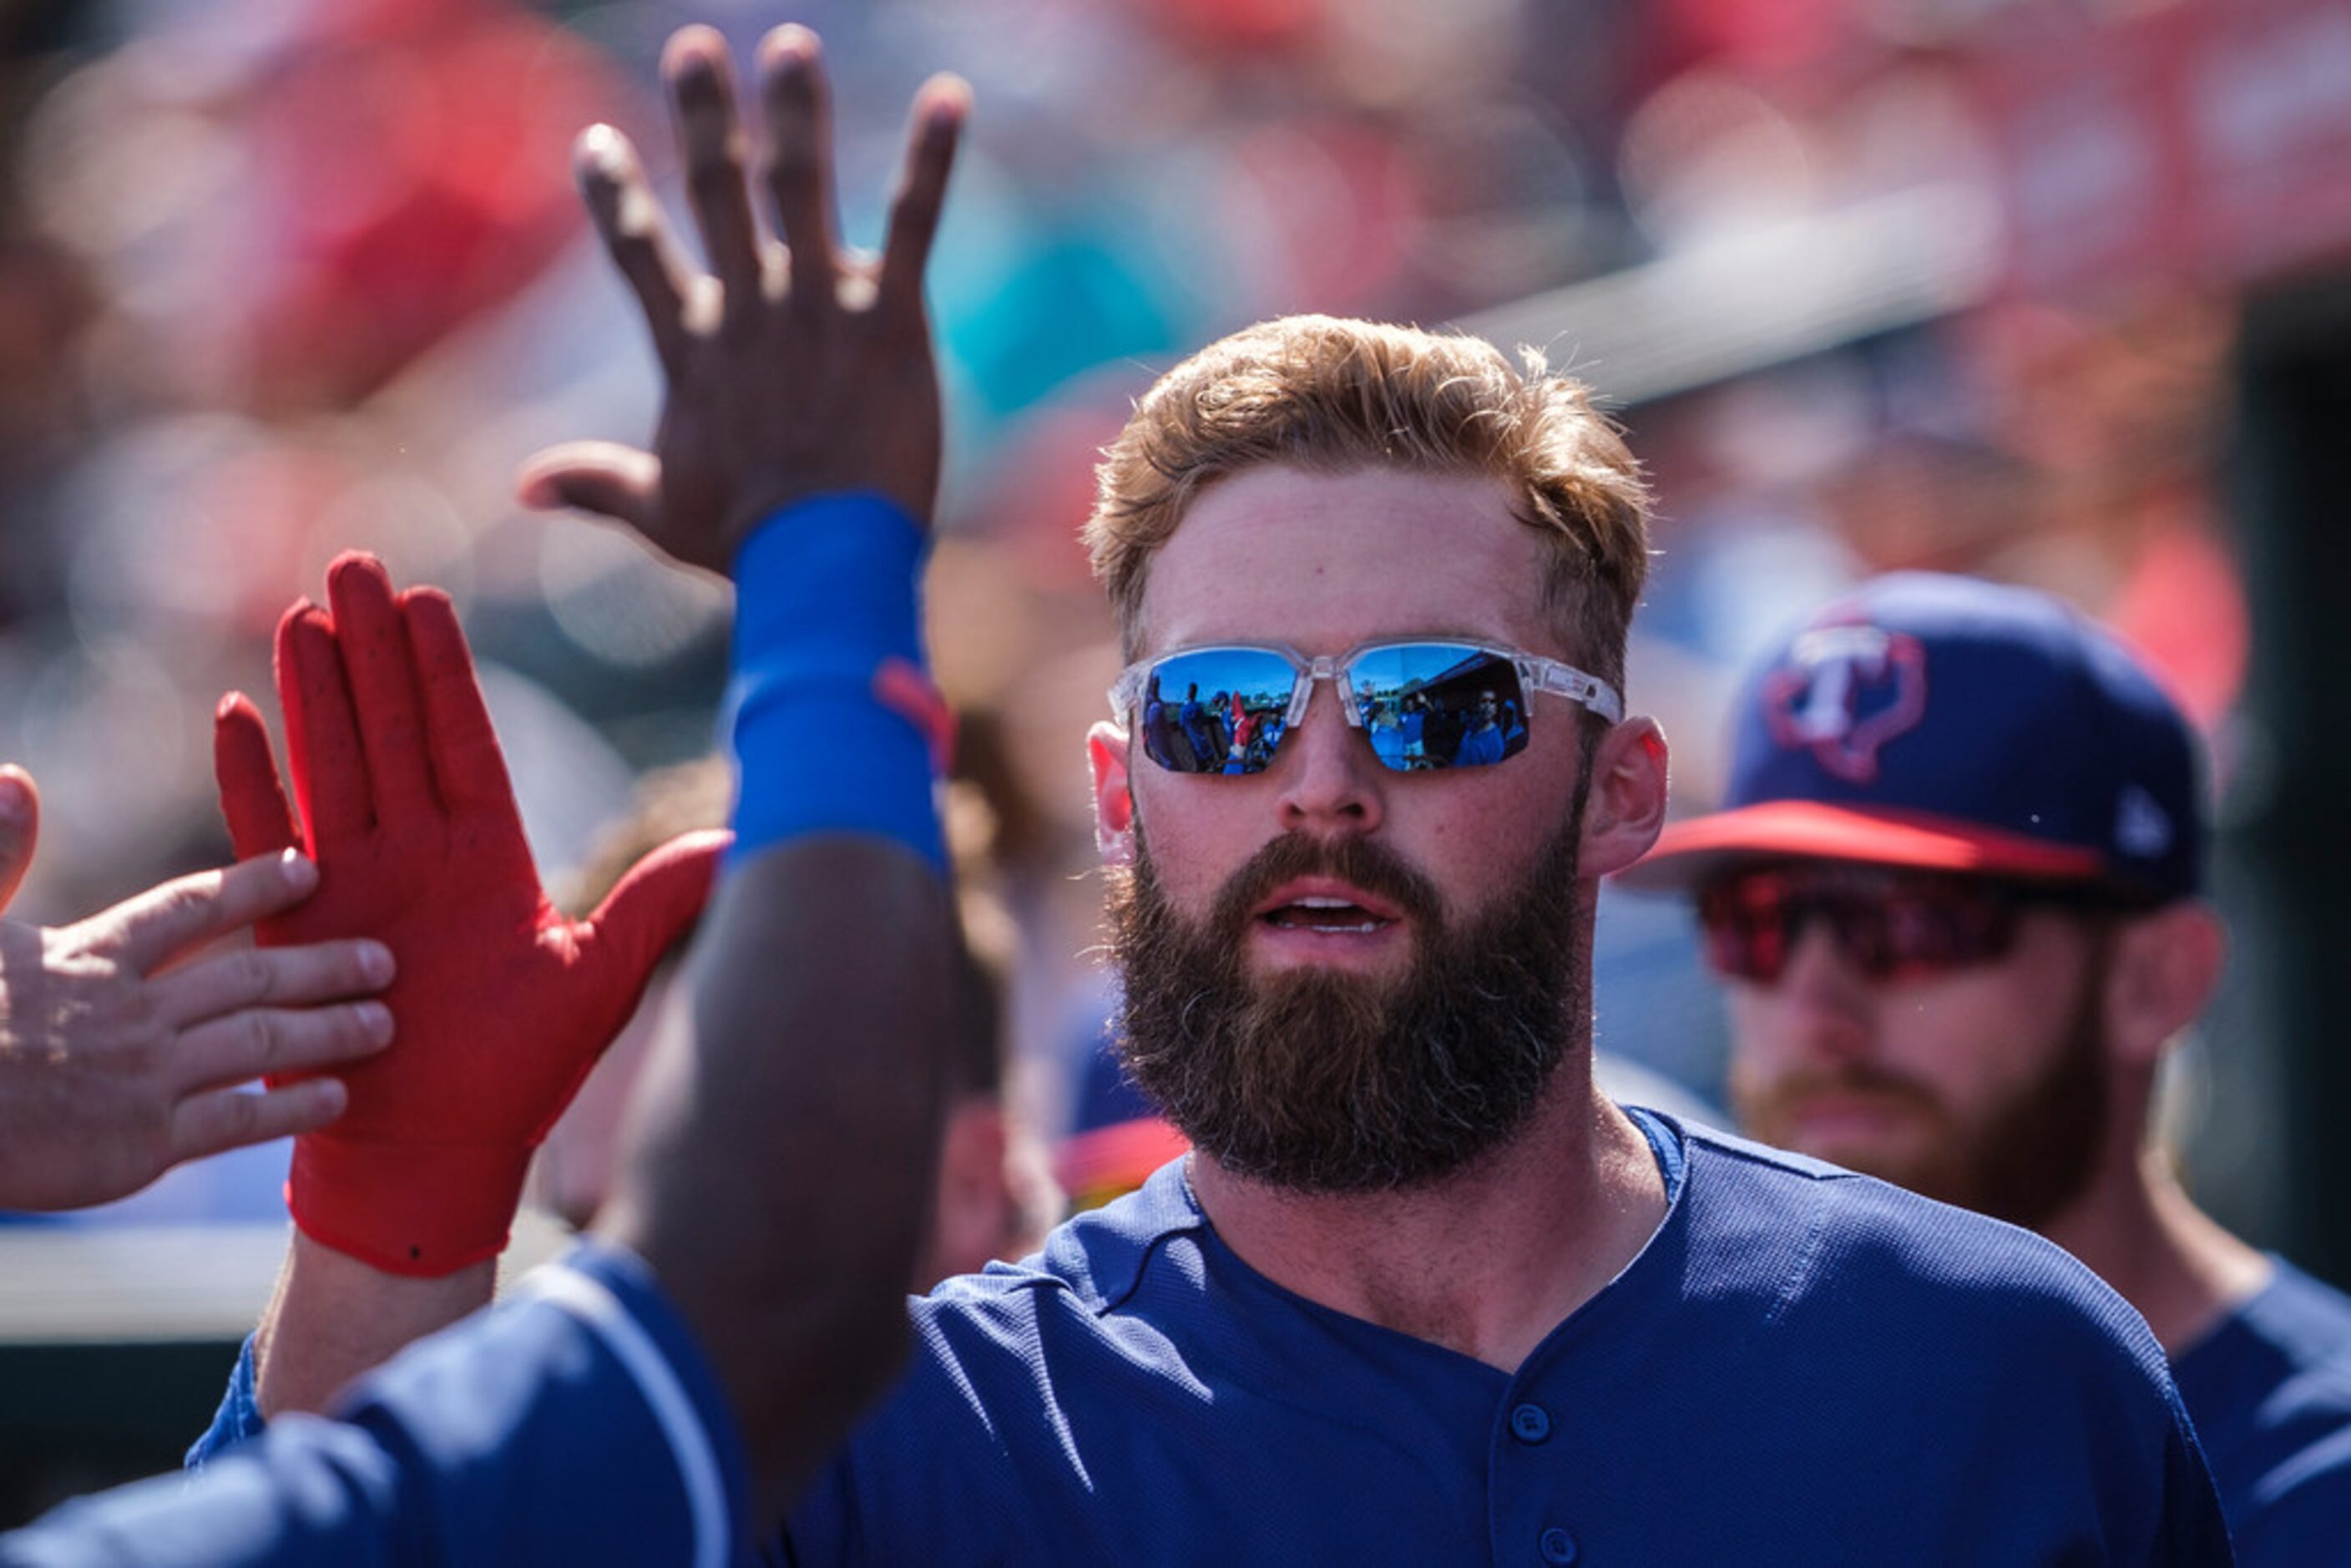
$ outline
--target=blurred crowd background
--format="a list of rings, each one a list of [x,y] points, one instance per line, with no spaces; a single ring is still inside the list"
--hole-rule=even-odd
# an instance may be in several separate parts
[[[2231,1228],[2350,1281],[2347,1002],[2338,992],[2351,772],[2351,600],[2341,589],[2351,489],[2351,0],[827,0],[533,4],[502,0],[0,0],[0,751],[42,782],[45,839],[15,915],[59,922],[228,853],[209,778],[210,713],[225,690],[266,691],[271,625],[342,548],[378,550],[401,581],[444,584],[463,611],[549,885],[580,872],[643,775],[709,748],[728,609],[723,587],[664,568],[617,533],[515,505],[515,464],[551,440],[646,435],[659,390],[643,333],[579,213],[567,172],[571,136],[600,118],[627,129],[675,196],[654,61],[676,24],[714,22],[742,55],[777,21],[809,21],[829,44],[850,235],[874,239],[912,88],[940,68],[970,77],[980,105],[934,267],[953,442],[930,602],[935,662],[963,718],[963,810],[993,842],[991,883],[1022,932],[1009,1018],[1021,1108],[1050,1137],[1105,1011],[1081,739],[1118,661],[1077,540],[1095,454],[1155,374],[1213,335],[1297,309],[1468,326],[1583,375],[1627,425],[1662,499],[1654,586],[1635,628],[1629,696],[1673,737],[1678,809],[1706,809],[1736,673],[1771,633],[1865,574],[1907,565],[1973,571],[2055,589],[2108,621],[2163,668],[2212,743],[2231,980],[2175,1088],[2173,1126],[2198,1195]],[[1721,1027],[1681,907],[1611,892],[1597,954],[1601,1045],[1708,1102],[1719,1093]],[[185,1170],[96,1222],[152,1226],[277,1219],[282,1147]],[[0,1377],[0,1449],[57,1429],[27,1376]]]

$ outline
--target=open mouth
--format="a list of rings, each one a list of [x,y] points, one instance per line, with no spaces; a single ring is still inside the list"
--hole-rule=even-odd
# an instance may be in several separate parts
[[[1315,887],[1293,884],[1279,890],[1252,911],[1253,919],[1272,928],[1329,936],[1373,935],[1402,920],[1402,912],[1358,890],[1340,885]]]

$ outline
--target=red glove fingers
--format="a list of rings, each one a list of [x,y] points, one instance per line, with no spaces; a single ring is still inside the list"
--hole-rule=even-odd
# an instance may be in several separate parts
[[[368,831],[372,814],[360,750],[358,729],[330,618],[326,612],[303,601],[290,609],[278,623],[275,671],[287,731],[294,795],[314,860],[327,845],[354,841]]]
[[[298,1141],[287,1197],[298,1224],[313,1238],[395,1273],[444,1274],[503,1248],[531,1151],[635,1004],[653,966],[700,911],[725,835],[695,835],[647,856],[589,921],[566,921],[542,894],[466,646],[446,596],[427,589],[396,595],[373,559],[346,554],[329,569],[330,613],[300,604],[281,622],[277,679],[289,739],[289,766],[321,886],[307,903],[262,926],[262,941],[285,944],[370,934],[392,947],[399,976],[386,995],[398,1031],[389,1050],[343,1074],[351,1094],[342,1119]],[[257,842],[292,831],[257,712],[232,697],[216,724],[216,767],[233,835]]]
[[[502,753],[485,706],[469,651],[449,599],[438,589],[419,586],[402,595],[402,612],[415,662],[431,763],[442,801],[453,812],[490,816],[512,810],[512,791]]]
[[[272,754],[265,722],[251,700],[240,692],[224,696],[215,713],[215,772],[235,856],[241,861],[302,845]]]
[[[423,739],[423,727],[417,674],[388,577],[379,564],[370,569],[357,565],[329,571],[329,587],[335,641],[354,713],[367,716],[359,736],[369,798],[380,824],[405,823],[426,818],[436,809],[431,766]]]

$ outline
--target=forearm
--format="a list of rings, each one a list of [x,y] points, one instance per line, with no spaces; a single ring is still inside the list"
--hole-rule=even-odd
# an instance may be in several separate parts
[[[709,28],[676,34],[663,60],[714,271],[689,287],[670,265],[660,208],[627,141],[605,126],[581,138],[578,167],[590,212],[643,307],[669,382],[655,450],[561,447],[533,460],[523,490],[535,504],[571,502],[620,517],[678,559],[734,576],[738,603],[726,729],[738,779],[735,847],[690,967],[686,1006],[670,1021],[633,1109],[626,1175],[601,1228],[643,1254],[705,1344],[746,1434],[763,1510],[800,1483],[895,1369],[907,1336],[901,1292],[926,1221],[937,1148],[954,928],[932,780],[947,737],[945,706],[924,671],[916,585],[940,469],[940,397],[921,284],[969,92],[953,78],[934,78],[920,94],[880,263],[869,272],[834,248],[826,89],[814,36],[788,26],[762,40],[760,98],[769,115],[760,159],[791,266],[784,292],[762,286],[761,247],[747,224],[746,136],[735,115],[725,42]],[[727,308],[714,318],[686,307],[714,282]]]
[[[389,1274],[297,1231],[293,1233],[286,1262],[256,1337],[256,1395],[263,1414],[272,1418],[291,1411],[325,1411],[341,1388],[412,1343],[454,1322],[489,1301],[495,1286],[495,1260],[475,1263],[446,1276],[422,1278]]]
[[[925,1223],[935,1178],[954,927],[950,904],[936,872],[914,853],[877,838],[828,835],[799,840],[751,859],[724,883],[689,969],[688,1005],[669,1019],[631,1115],[624,1180],[601,1229],[643,1256],[703,1341],[741,1421],[765,1508],[795,1491],[897,1367],[906,1339],[903,1293]]]
[[[23,1532],[0,1536],[0,1563],[14,1568],[297,1568],[300,1565],[517,1565],[602,1563],[713,1563],[743,1560],[748,1519],[740,1454],[724,1401],[684,1330],[635,1259],[592,1247],[530,1276],[507,1304],[425,1341],[352,1388],[333,1423],[293,1415],[190,1478],[161,1478],[62,1508]]]

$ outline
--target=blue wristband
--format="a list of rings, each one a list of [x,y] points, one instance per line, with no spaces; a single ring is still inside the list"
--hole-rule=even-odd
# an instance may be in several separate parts
[[[947,860],[935,807],[931,740],[912,715],[877,696],[875,679],[894,661],[914,674],[924,672],[918,589],[926,536],[899,507],[876,494],[852,493],[820,497],[780,510],[753,531],[736,559],[737,609],[723,729],[737,771],[729,869],[787,840],[820,832],[873,833],[912,849],[944,874]]]

